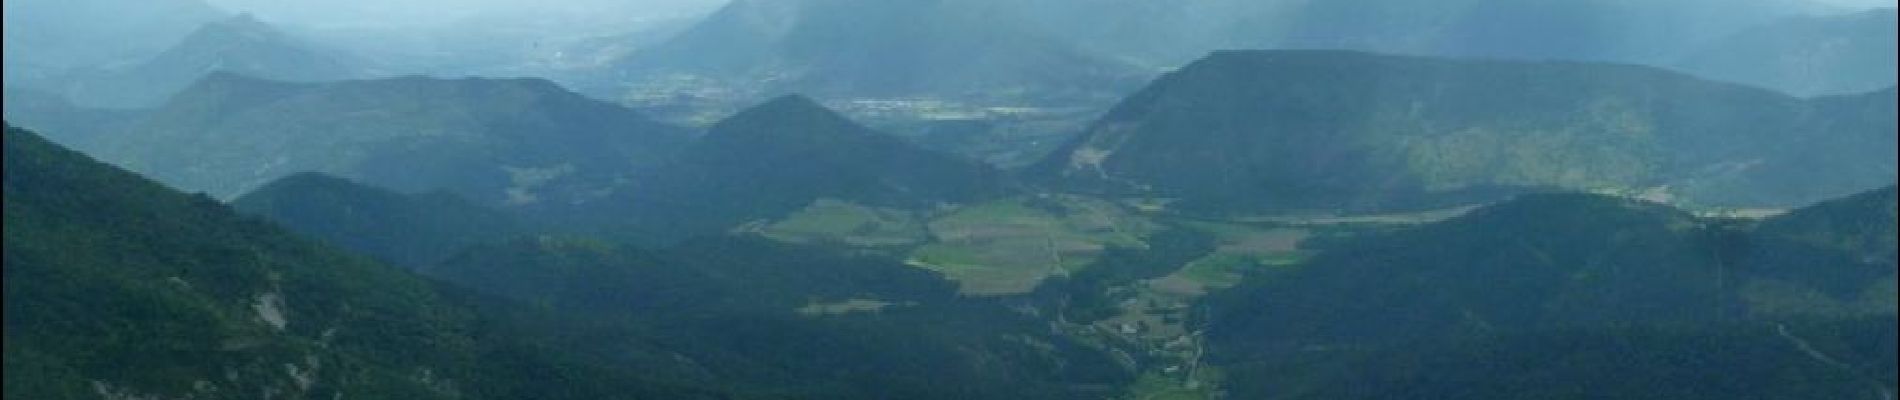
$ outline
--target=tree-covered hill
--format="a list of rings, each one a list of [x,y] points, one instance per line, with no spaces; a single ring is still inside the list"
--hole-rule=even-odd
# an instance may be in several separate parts
[[[1900,208],[1893,185],[1885,188],[1821,203],[1762,221],[1751,237],[1751,247],[1743,260],[1748,272],[1761,278],[1750,288],[1749,298],[1758,315],[1771,316],[1799,312],[1847,315],[1894,313],[1897,306],[1891,301],[1896,294],[1896,208]]]
[[[6,130],[6,397],[47,399],[128,396],[212,398],[331,398],[337,395],[389,398],[499,399],[712,398],[1097,398],[1128,382],[1129,373],[1104,350],[1052,333],[1044,323],[996,304],[956,297],[954,285],[933,273],[881,258],[739,238],[702,239],[655,251],[575,239],[535,237],[471,247],[444,262],[419,269],[439,282],[309,241],[201,195],[185,195],[56,146],[25,130]],[[338,185],[334,178],[303,175],[280,185]]]
[[[719,398],[728,396],[685,374],[681,364],[665,362],[608,365],[593,362],[546,333],[540,323],[573,324],[557,316],[519,317],[521,308],[445,287],[411,274],[305,240],[255,218],[241,216],[209,197],[183,194],[51,144],[35,134],[10,127],[5,132],[5,398],[38,399],[144,397],[226,399],[367,397],[380,398]],[[630,352],[667,360],[652,348],[629,347]]]
[[[745,237],[700,238],[655,251],[582,239],[538,237],[476,247],[423,273],[455,284],[599,321],[622,321],[652,333],[654,342],[703,364],[710,375],[741,378],[741,384],[777,389],[798,398],[901,398],[924,399],[1003,398],[1097,398],[1128,381],[1129,372],[1105,350],[1050,331],[1046,322],[1010,310],[999,304],[958,297],[953,284],[934,273],[877,256],[851,255]]]
[[[1449,398],[1483,400],[1608,398],[1654,400],[1709,399],[1813,399],[1880,400],[1895,386],[1896,320],[1890,315],[1883,317],[1776,323],[1745,323],[1689,327],[1636,326],[1515,332],[1436,341],[1425,340],[1365,351],[1318,351],[1286,356],[1279,363],[1232,366],[1231,394],[1238,397],[1361,400],[1404,398]]]
[[[896,137],[864,127],[804,97],[793,94],[768,101],[719,122],[672,161],[656,169],[608,200],[595,202],[595,209],[581,208],[579,218],[595,221],[622,217],[617,228],[632,230],[642,239],[675,240],[697,234],[717,233],[752,220],[782,217],[824,197],[864,204],[925,211],[944,203],[961,203],[996,195],[1006,190],[1001,174],[986,165],[917,148]]]
[[[326,241],[336,246],[398,266],[413,268],[432,265],[474,244],[498,241],[530,231],[529,225],[506,213],[473,204],[451,193],[401,194],[314,172],[292,174],[233,200],[232,207],[243,213],[263,217],[305,236]]]
[[[1892,237],[1896,225],[1892,187],[1819,204],[1760,222],[1700,218],[1659,204],[1584,194],[1530,194],[1444,222],[1354,240],[1293,269],[1250,276],[1239,286],[1205,299],[1212,353],[1228,371],[1236,394],[1247,398],[1274,392],[1296,398],[1456,397],[1461,398],[1575,398],[1586,394],[1630,398],[1878,398],[1879,388],[1893,388],[1895,282]]]

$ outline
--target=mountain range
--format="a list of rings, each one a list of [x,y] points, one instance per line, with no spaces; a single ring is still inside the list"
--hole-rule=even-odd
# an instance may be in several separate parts
[[[450,6],[358,0],[307,5],[251,0],[6,1],[4,398],[31,399],[412,399],[1845,399],[1890,400],[1900,381],[1900,205],[1893,9],[1849,13],[1803,0],[1191,0],[588,0],[554,5],[482,0]]]
[[[1701,0],[1632,1],[1622,0],[1573,0],[1530,2],[1504,0],[1419,1],[1415,0],[1271,1],[1212,0],[1178,4],[1137,0],[1038,0],[1001,2],[995,7],[1033,22],[1041,31],[1133,64],[1162,68],[1182,66],[1215,50],[1332,49],[1424,56],[1490,58],[1534,61],[1555,60],[1631,63],[1673,68],[1707,77],[1769,88],[1799,96],[1866,92],[1894,85],[1891,43],[1895,34],[1892,8],[1857,10],[1804,1],[1753,1],[1742,3]]]
[[[1217,53],[1159,79],[1115,107],[1080,136],[1033,168],[1031,173],[1057,185],[1117,195],[1179,199],[1183,209],[1238,211],[1326,209],[1354,212],[1429,208],[1492,200],[1506,193],[1537,188],[1662,192],[1679,202],[1723,206],[1788,206],[1839,196],[1894,180],[1895,114],[1892,89],[1862,95],[1801,99],[1749,87],[1711,82],[1654,68],[1612,64],[1470,60],[1378,55],[1343,51],[1230,51]]]
[[[651,121],[635,111],[578,96],[542,79],[450,79],[411,77],[319,83],[291,83],[257,79],[229,73],[214,73],[118,130],[95,136],[111,138],[77,145],[84,151],[185,190],[202,191],[220,198],[233,198],[278,178],[305,171],[317,171],[404,192],[449,191],[479,204],[494,206],[571,201],[597,197],[595,182],[608,182],[629,171],[664,160],[688,141],[686,131]]]
[[[1734,32],[1787,17],[1830,12],[1827,7],[1800,1],[1754,1],[1743,4],[1705,0],[1630,1],[1626,0],[1566,0],[1531,2],[1496,0],[1423,1],[1416,0],[1266,1],[1216,0],[1177,4],[1130,0],[1036,0],[1011,4],[1053,32],[1109,53],[1126,55],[1150,65],[1175,66],[1186,64],[1210,51],[1228,49],[1343,49],[1397,54],[1539,60],[1550,59],[1587,61],[1652,62]]]
[[[1140,80],[1146,72],[1033,29],[1030,22],[1011,17],[1010,13],[971,2],[932,0],[867,1],[863,0],[806,0],[778,1],[735,0],[671,39],[632,53],[608,68],[609,82],[631,82],[639,91],[705,91],[709,88],[680,86],[693,82],[743,94],[740,102],[797,92],[821,98],[931,98],[1003,100],[1014,102],[1085,99],[1098,100]]]

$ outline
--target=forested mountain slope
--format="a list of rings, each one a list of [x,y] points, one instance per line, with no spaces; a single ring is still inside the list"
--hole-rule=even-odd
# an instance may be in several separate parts
[[[1031,170],[1060,186],[1106,194],[1181,199],[1181,208],[1218,212],[1320,209],[1358,211],[1417,209],[1500,199],[1505,194],[1539,188],[1660,193],[1677,201],[1699,205],[1788,207],[1891,183],[1897,172],[1893,148],[1896,113],[1891,91],[1805,100],[1758,89],[1706,81],[1653,68],[1595,63],[1486,61],[1378,55],[1339,51],[1222,51],[1159,79],[1115,108],[1082,135]]]

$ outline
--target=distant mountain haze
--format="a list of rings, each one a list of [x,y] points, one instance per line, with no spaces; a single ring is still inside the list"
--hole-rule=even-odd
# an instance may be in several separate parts
[[[1146,75],[1143,71],[1034,29],[1034,23],[976,2],[932,0],[871,1],[867,0],[741,0],[732,2],[669,40],[630,54],[610,67],[602,81],[613,89],[658,90],[699,79],[760,98],[795,92],[822,97],[926,97],[998,99],[1086,98],[1114,93],[1114,88]]]
[[[56,132],[44,137],[64,146],[80,146],[101,139],[93,135],[109,134],[136,119],[140,112],[133,110],[114,110],[82,107],[74,104],[59,94],[31,87],[4,87],[4,101],[0,102],[7,122],[16,126],[43,132]]]
[[[228,19],[208,23],[188,35],[177,44],[147,61],[123,68],[82,72],[71,78],[62,92],[79,105],[108,108],[144,108],[156,105],[210,73],[224,72],[275,80],[298,82],[322,82],[364,77],[365,67],[354,56],[290,36],[248,14],[242,14]]]
[[[1571,0],[1528,2],[1512,0],[1421,1],[1417,0],[1303,0],[1162,2],[1141,0],[1031,0],[1020,6],[1055,32],[1109,53],[1131,56],[1154,65],[1179,66],[1214,49],[1345,49],[1403,54],[1634,62],[1659,61],[1695,43],[1786,16],[1833,12],[1834,8],[1796,0],[1766,0],[1739,2],[1708,0]]]
[[[551,79],[571,85],[577,82],[574,78],[632,50],[660,41],[712,10],[716,4],[688,7],[673,7],[650,1],[606,1],[556,2],[476,2],[433,5],[411,2],[378,2],[339,4],[328,2],[263,4],[248,2],[255,7],[232,7],[256,12],[264,20],[283,25],[289,32],[358,54],[389,75],[418,74],[442,77],[485,76],[511,77],[528,76]],[[406,8],[420,4],[413,17],[404,12],[365,15],[350,8]]]
[[[1900,35],[1894,7],[1854,13],[1807,17],[1794,17],[1755,27],[1713,40],[1682,56],[1671,65],[1688,72],[1713,79],[1758,85],[1798,95],[1846,94],[1893,86],[1900,70],[1896,63],[1897,39]]]
[[[103,24],[110,1],[94,0],[63,5],[41,0],[12,0],[7,7],[31,18],[10,17],[7,40],[23,58],[9,58],[9,81],[56,79],[76,68],[115,68],[153,56],[200,25],[236,13],[251,13],[298,36],[319,38],[324,44],[369,56],[396,73],[462,74],[526,74],[554,78],[601,97],[654,96],[663,91],[698,93],[715,83],[720,91],[756,91],[741,104],[795,91],[829,99],[836,93],[878,97],[909,96],[1070,98],[1112,95],[1155,70],[1177,67],[1216,49],[1349,49],[1400,54],[1626,62],[1685,67],[1801,95],[1872,90],[1880,86],[1816,83],[1813,71],[1771,70],[1710,55],[1683,61],[1694,54],[1749,51],[1734,47],[1776,46],[1769,39],[1758,45],[1722,45],[1726,50],[1704,49],[1724,38],[1797,19],[1855,13],[1880,4],[1850,1],[1570,0],[1531,3],[1497,0],[1196,1],[1183,3],[1146,0],[890,1],[856,4],[843,0],[732,1],[704,0],[570,0],[547,2],[488,0],[469,2],[258,1],[246,0],[135,2],[155,17],[127,24]],[[629,37],[627,46],[653,49],[601,51],[597,42],[645,30],[665,21],[691,20],[707,14],[703,21],[669,40]],[[110,51],[113,56],[64,56],[86,46],[61,45],[105,38],[140,50]],[[1852,71],[1878,67],[1842,57],[1830,62]],[[60,61],[77,58],[111,63]]]
[[[205,24],[228,17],[229,13],[198,0],[164,0],[142,1],[106,0],[5,0],[4,4],[6,53],[9,86],[15,78],[14,68],[48,67],[60,69],[80,67],[108,67],[136,62],[156,55]]]
[[[1771,88],[1802,96],[1862,92],[1892,85],[1894,22],[1878,20],[1881,14],[1891,15],[1891,8],[1786,0],[1745,1],[1679,0],[1652,1],[1580,0],[1530,2],[1503,0],[1423,1],[1411,0],[1256,1],[1036,0],[1009,3],[1050,32],[1086,47],[1146,66],[1169,67],[1183,65],[1216,49],[1344,49],[1396,54],[1536,60],[1606,61],[1672,67],[1716,78]]]

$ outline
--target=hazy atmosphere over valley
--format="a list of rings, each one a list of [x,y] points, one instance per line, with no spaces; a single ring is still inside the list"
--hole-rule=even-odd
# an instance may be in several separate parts
[[[1900,223],[1895,0],[4,0],[4,399],[937,399],[1294,400],[1419,399],[1894,400],[1900,368]]]

